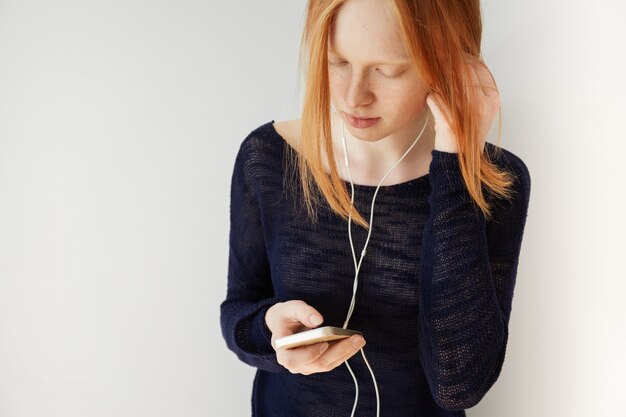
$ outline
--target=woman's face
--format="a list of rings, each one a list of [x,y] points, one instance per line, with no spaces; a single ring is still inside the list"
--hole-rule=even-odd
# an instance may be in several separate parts
[[[425,99],[429,88],[412,65],[386,1],[374,0],[347,1],[339,11],[328,41],[328,50],[330,90],[332,104],[343,119],[346,127],[353,136],[366,141],[376,141],[395,134],[403,135],[412,133],[421,128],[422,112],[427,106]],[[365,118],[381,117],[377,123],[367,128],[361,128],[352,126],[346,113]]]

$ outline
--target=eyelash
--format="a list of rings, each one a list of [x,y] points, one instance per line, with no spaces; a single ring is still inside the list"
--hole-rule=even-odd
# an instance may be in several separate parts
[[[399,73],[394,75],[389,75],[382,73],[381,74],[385,77],[393,79],[398,78],[405,72],[403,71]],[[345,64],[346,62],[344,61],[336,63],[337,62],[330,62],[329,60],[329,64],[338,66],[339,65]]]

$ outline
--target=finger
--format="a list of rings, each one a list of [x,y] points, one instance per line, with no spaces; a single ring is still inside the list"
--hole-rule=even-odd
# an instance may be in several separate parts
[[[365,345],[363,344],[357,347],[354,346],[353,342],[360,337],[362,340],[362,336],[353,336],[343,340],[329,347],[314,364],[319,366],[324,369],[333,369],[340,364],[344,362],[360,350]]]
[[[361,350],[364,345],[360,347],[353,347],[353,349],[348,351],[342,356],[331,362],[326,365],[325,365],[324,369],[330,370],[334,369],[339,366],[345,362]]]
[[[449,126],[449,122],[447,117],[439,103],[441,102],[437,94],[431,92],[426,98],[427,105],[428,105],[432,113],[435,120],[435,124],[437,128],[446,127],[444,126]]]
[[[479,104],[488,119],[490,126],[493,116],[497,111],[500,105],[499,102],[500,101],[499,94],[495,85],[495,81],[488,67],[481,61],[477,59],[474,59],[472,64],[474,76],[481,88],[481,93],[479,97]]]
[[[472,93],[475,94],[479,94],[480,96],[484,96],[485,94],[484,90],[482,89],[480,81],[476,73],[476,65],[478,64],[470,63],[470,65],[468,65],[468,70],[470,75],[471,81]]]
[[[287,368],[298,368],[316,361],[329,347],[329,342],[321,342],[310,345],[287,349],[283,348],[277,349],[277,361]]]
[[[468,101],[472,103],[477,100],[480,101],[484,99],[485,93],[480,85],[480,81],[476,73],[476,68],[478,59],[475,57],[467,54],[466,59],[466,72],[464,76],[465,78],[465,93]]]
[[[296,321],[296,322],[284,324],[285,322],[279,323],[279,325],[277,326],[269,327],[272,332],[272,340],[299,333],[303,331],[310,330],[310,328]]]
[[[491,96],[498,93],[493,75],[484,62],[483,62],[475,57],[469,57],[468,59],[472,81],[472,85],[476,87],[480,86],[483,94],[487,96]]]
[[[491,97],[499,95],[496,83],[492,73],[486,65],[482,64],[476,70],[479,80],[484,92],[487,96]]]
[[[314,308],[301,300],[291,300],[285,303],[285,318],[290,321],[295,322],[299,322],[308,327],[316,327],[323,322],[323,316]]]

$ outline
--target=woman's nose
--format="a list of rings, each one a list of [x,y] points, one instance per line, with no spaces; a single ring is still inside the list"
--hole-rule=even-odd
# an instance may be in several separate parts
[[[355,109],[361,107],[370,103],[372,99],[372,93],[370,90],[369,83],[366,76],[361,75],[352,77],[348,85],[346,92],[345,102],[349,108]]]

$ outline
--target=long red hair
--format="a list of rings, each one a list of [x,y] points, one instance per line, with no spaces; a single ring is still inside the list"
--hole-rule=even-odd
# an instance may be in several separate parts
[[[448,120],[457,140],[459,162],[464,181],[474,202],[488,219],[491,215],[491,208],[484,195],[482,184],[500,197],[510,198],[512,179],[509,173],[501,170],[490,161],[487,153],[482,152],[482,144],[478,129],[479,116],[476,109],[469,103],[464,80],[470,78],[466,56],[470,55],[481,60],[480,51],[482,28],[480,0],[389,0],[398,22],[402,37],[413,63],[426,81],[432,92],[437,94],[448,111]],[[287,162],[297,161],[305,203],[310,217],[316,218],[315,206],[319,203],[319,195],[312,190],[316,187],[334,212],[346,220],[350,212],[354,222],[368,229],[369,225],[363,217],[351,204],[346,185],[338,174],[335,164],[330,162],[335,160],[331,133],[330,110],[330,93],[327,54],[327,41],[336,16],[340,8],[347,0],[308,0],[305,23],[301,41],[300,58],[300,67],[305,67],[305,93],[301,117],[301,128],[297,152],[291,152]],[[328,164],[331,173],[326,173],[322,152],[322,148],[330,160]],[[499,113],[498,144],[501,138],[501,110]],[[497,152],[502,150],[496,145]]]

